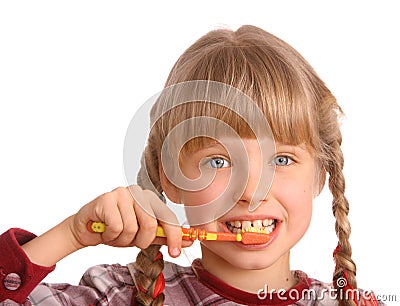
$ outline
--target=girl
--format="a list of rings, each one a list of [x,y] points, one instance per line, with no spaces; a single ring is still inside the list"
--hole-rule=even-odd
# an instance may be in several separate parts
[[[130,305],[312,305],[330,305],[379,304],[372,293],[357,289],[356,270],[349,241],[350,227],[348,217],[349,205],[344,195],[343,159],[338,118],[343,114],[334,97],[310,66],[293,48],[273,35],[253,26],[243,26],[236,31],[218,30],[206,34],[184,52],[172,69],[166,83],[166,88],[153,107],[151,114],[151,128],[138,177],[138,185],[117,189],[102,195],[86,205],[77,213],[39,237],[19,229],[12,229],[1,236],[0,279],[4,286],[0,290],[2,305],[22,304],[27,305]],[[317,196],[324,186],[326,175],[333,198],[332,206],[338,243],[334,252],[335,268],[331,285],[308,277],[303,271],[290,271],[289,258],[290,250],[304,235],[310,222],[313,198]],[[78,286],[39,284],[60,259],[82,248],[101,243],[116,246],[135,246],[142,249],[134,263],[127,266],[106,265],[89,268]],[[163,194],[174,202],[185,204],[189,225],[210,231],[240,233],[248,231],[262,231],[269,234],[269,242],[259,245],[227,242],[201,241],[202,257],[194,261],[191,267],[182,267],[163,261],[159,250],[161,244],[167,244],[171,257],[180,256],[182,246],[189,246],[192,242],[182,241],[182,232],[174,215],[162,202]],[[106,224],[105,233],[92,233],[86,228],[89,221],[100,221]],[[156,238],[157,225],[162,225],[167,238]],[[207,120],[191,120],[200,117]]]

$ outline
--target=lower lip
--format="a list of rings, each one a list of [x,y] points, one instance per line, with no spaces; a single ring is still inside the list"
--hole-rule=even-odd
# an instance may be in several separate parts
[[[278,221],[277,220],[275,229],[269,234],[268,234],[270,238],[267,243],[261,244],[244,244],[240,242],[232,242],[238,247],[247,250],[260,250],[265,248],[269,246],[274,240],[278,235],[280,228],[281,222]],[[228,229],[224,223],[223,225],[224,231],[231,233]]]

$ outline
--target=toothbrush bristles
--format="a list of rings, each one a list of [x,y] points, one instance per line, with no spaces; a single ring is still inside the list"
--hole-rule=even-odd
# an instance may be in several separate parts
[[[270,236],[267,234],[250,232],[246,232],[242,234],[242,238],[241,242],[244,244],[249,245],[259,244],[263,244],[267,243],[270,239]]]

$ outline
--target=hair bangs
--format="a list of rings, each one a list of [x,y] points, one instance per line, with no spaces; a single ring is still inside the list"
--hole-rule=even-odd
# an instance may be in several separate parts
[[[210,38],[204,37],[187,50],[178,60],[171,72],[167,81],[166,86],[194,80],[207,80],[227,84],[239,90],[249,97],[261,111],[268,123],[274,138],[278,142],[291,145],[303,144],[315,150],[317,146],[317,136],[314,132],[317,125],[315,113],[315,90],[312,86],[313,73],[306,69],[308,65],[296,51],[274,36],[266,32],[253,31],[252,35],[242,35],[241,31],[246,30],[241,28],[236,32],[221,30],[209,33]],[[195,116],[211,116],[226,123],[242,137],[255,137],[257,133],[252,129],[258,122],[247,122],[241,118],[241,114],[250,114],[255,111],[248,103],[237,106],[238,113],[232,112],[221,107],[216,107],[209,103],[200,103],[188,104],[174,114],[182,120]],[[203,128],[209,130],[216,126],[209,124]],[[203,142],[199,140],[192,143],[200,146]],[[202,48],[197,44],[208,44]],[[199,128],[199,125],[193,124],[193,128]],[[260,120],[258,118],[248,120]]]

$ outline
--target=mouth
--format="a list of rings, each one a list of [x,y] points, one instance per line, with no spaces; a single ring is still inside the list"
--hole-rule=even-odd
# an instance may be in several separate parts
[[[233,233],[237,234],[241,234],[245,232],[249,232],[269,234],[272,233],[275,229],[277,225],[278,220],[276,219],[262,219],[258,220],[234,220],[225,222],[225,224],[228,230]]]

